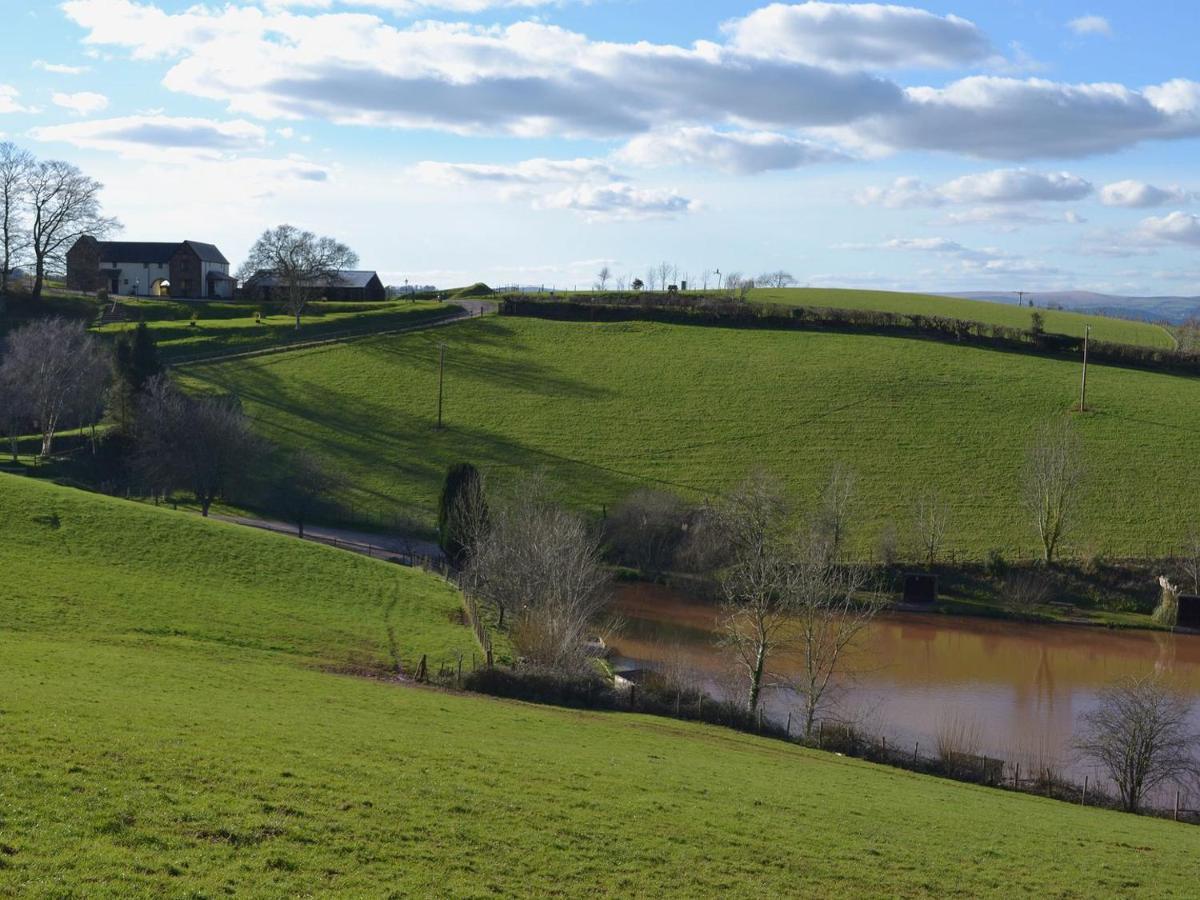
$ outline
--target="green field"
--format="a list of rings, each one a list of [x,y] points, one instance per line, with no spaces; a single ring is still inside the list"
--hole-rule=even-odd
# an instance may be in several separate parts
[[[386,668],[385,600],[402,598],[389,615],[408,656],[428,643],[466,647],[466,630],[447,624],[455,596],[438,579],[292,540],[0,474],[0,803],[0,897],[271,896],[642,896],[1188,896],[1194,889],[1200,830],[893,770],[718,729],[638,716],[567,711],[465,696],[340,674],[370,659]]]
[[[1030,435],[1039,423],[1057,414],[1076,417],[1086,450],[1086,497],[1068,549],[1120,556],[1147,555],[1176,548],[1197,516],[1188,486],[1200,453],[1200,388],[1195,379],[1114,367],[1091,367],[1088,415],[1068,412],[1077,399],[1079,366],[1071,361],[904,338],[625,323],[597,325],[499,317],[465,323],[438,332],[376,339],[259,359],[190,367],[186,374],[197,387],[236,391],[270,439],[311,448],[348,476],[353,486],[345,498],[359,518],[384,521],[400,513],[432,524],[437,493],[447,465],[465,458],[503,479],[520,470],[545,469],[571,503],[598,514],[641,484],[661,486],[697,500],[712,495],[761,466],[785,478],[800,500],[812,500],[834,459],[850,464],[859,474],[858,541],[866,553],[888,521],[905,531],[915,496],[931,488],[943,493],[953,509],[947,549],[977,557],[994,547],[1011,556],[1033,556],[1037,541],[1021,505],[1020,473]],[[438,343],[446,342],[446,431],[435,432]]]
[[[301,328],[296,330],[294,317],[282,313],[255,318],[256,307],[240,304],[199,303],[193,307],[179,302],[135,301],[126,306],[143,315],[165,361],[170,362],[280,347],[293,343],[405,328],[460,312],[458,307],[438,302],[358,304],[314,303],[301,318]],[[111,335],[135,327],[135,323],[113,323],[96,329],[99,334]],[[195,324],[190,319],[193,310],[198,315]]]
[[[1025,329],[1030,327],[1032,310],[1010,304],[919,294],[877,291],[807,288],[755,289],[749,294],[752,302],[786,305],[870,310],[890,313],[941,316]],[[1153,324],[1056,310],[1038,309],[1044,318],[1044,328],[1048,333],[1083,336],[1086,324],[1092,326],[1092,335],[1096,340],[1153,347],[1172,348],[1176,346],[1175,340],[1165,328]]]

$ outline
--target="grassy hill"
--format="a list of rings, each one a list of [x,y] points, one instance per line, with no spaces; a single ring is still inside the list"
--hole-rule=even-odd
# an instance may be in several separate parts
[[[381,633],[388,595],[402,598],[390,615],[407,653],[433,642],[460,647],[466,631],[447,623],[455,598],[438,580],[300,542],[0,475],[0,792],[0,896],[177,896],[337,894],[348,896],[704,895],[1057,896],[1185,896],[1192,890],[1200,830],[924,777],[717,729],[634,716],[566,711],[425,690],[323,671],[351,659],[388,660]]]
[[[1200,433],[1189,424],[1200,416],[1200,393],[1193,378],[1093,365],[1089,382],[1090,413],[1080,417],[1068,411],[1077,400],[1079,365],[1070,361],[902,338],[626,323],[600,325],[491,317],[443,330],[188,369],[193,385],[237,392],[272,440],[309,447],[349,476],[353,486],[345,495],[358,517],[386,520],[399,513],[432,522],[438,489],[447,465],[465,458],[504,478],[515,470],[544,468],[571,501],[598,514],[640,484],[663,486],[696,500],[711,495],[760,466],[784,476],[800,499],[813,499],[833,460],[843,460],[859,472],[858,533],[865,550],[888,521],[905,529],[915,496],[932,487],[942,491],[953,509],[948,547],[977,557],[994,547],[1010,555],[1032,555],[1037,542],[1021,503],[1020,474],[1031,433],[1045,418],[1074,415],[1086,450],[1087,493],[1071,545],[1118,556],[1145,555],[1177,547],[1195,514],[1187,489],[1200,448]],[[438,343],[446,343],[446,431],[435,432]]]
[[[1032,310],[1011,304],[919,294],[894,292],[811,288],[789,288],[785,289],[755,289],[749,294],[752,302],[786,305],[855,309],[956,318],[1023,329],[1030,328]],[[1039,308],[1047,333],[1083,336],[1086,325],[1092,325],[1092,336],[1097,340],[1153,347],[1172,348],[1176,343],[1167,330],[1155,324]]]

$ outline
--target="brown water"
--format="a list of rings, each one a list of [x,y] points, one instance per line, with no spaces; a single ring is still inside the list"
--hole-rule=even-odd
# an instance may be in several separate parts
[[[1050,760],[1065,774],[1079,780],[1094,770],[1075,759],[1070,745],[1081,714],[1094,707],[1099,690],[1119,676],[1160,671],[1200,698],[1200,636],[1049,625],[899,612],[879,617],[862,637],[851,664],[858,674],[838,686],[835,715],[859,721],[867,730],[908,748],[920,741],[923,753],[933,753],[938,732],[957,723],[978,730],[981,752],[1026,766]],[[656,664],[679,660],[702,674],[710,691],[729,691],[729,662],[715,642],[717,609],[662,587],[632,584],[620,588],[616,606],[624,622],[614,646],[620,657]],[[781,723],[799,702],[787,688],[776,688],[767,697],[767,713]],[[774,666],[780,674],[799,671],[800,660],[783,655]],[[1200,707],[1197,703],[1194,726],[1200,731]]]

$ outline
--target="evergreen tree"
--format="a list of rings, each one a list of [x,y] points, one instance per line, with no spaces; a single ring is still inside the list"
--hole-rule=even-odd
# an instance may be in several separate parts
[[[486,506],[483,495],[482,475],[472,464],[463,462],[450,466],[445,478],[439,502],[438,523],[439,545],[449,560],[460,565],[468,553],[473,531],[486,519]]]

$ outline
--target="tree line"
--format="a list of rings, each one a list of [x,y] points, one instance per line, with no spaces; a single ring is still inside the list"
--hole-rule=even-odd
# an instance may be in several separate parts
[[[119,221],[103,214],[100,197],[104,185],[72,164],[59,160],[41,160],[10,142],[0,142],[0,305],[15,287],[11,279],[15,269],[33,265],[32,296],[40,299],[48,272],[65,270],[66,253],[79,237],[90,235],[102,239],[120,228]]]

